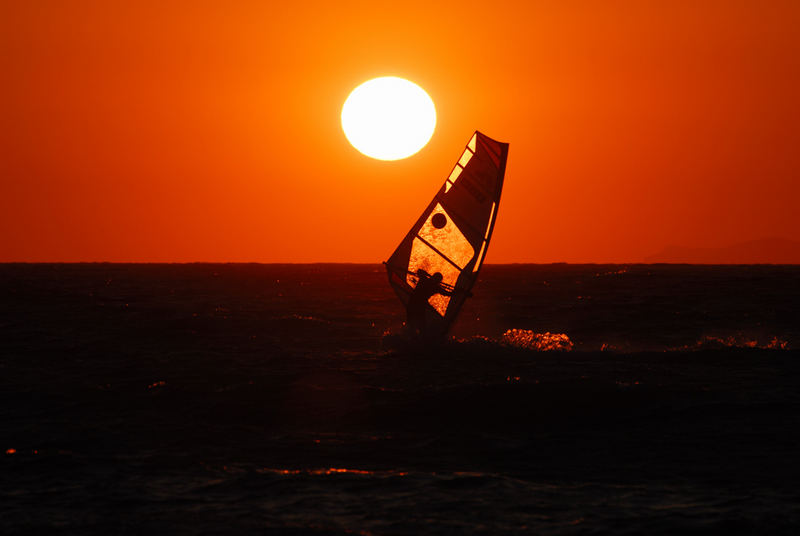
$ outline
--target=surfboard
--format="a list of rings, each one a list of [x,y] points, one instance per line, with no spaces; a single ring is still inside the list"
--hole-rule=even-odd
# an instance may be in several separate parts
[[[495,140],[476,131],[464,148],[458,161],[434,197],[385,264],[390,284],[404,305],[408,305],[410,298],[420,279],[418,274],[420,269],[431,275],[442,273],[441,286],[453,295],[435,294],[428,299],[424,320],[427,333],[446,334],[455,320],[477,279],[491,239],[497,215],[504,178],[509,145]]]

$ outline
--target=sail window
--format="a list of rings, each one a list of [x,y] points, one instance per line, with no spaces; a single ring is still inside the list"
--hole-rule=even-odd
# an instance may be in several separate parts
[[[473,152],[466,148],[463,154],[458,163],[460,166],[465,167],[471,158],[472,158]]]
[[[463,170],[463,168],[457,164],[452,171],[445,184],[445,192],[448,192],[449,190],[456,181],[460,175]]]
[[[484,240],[477,260],[474,266],[473,271],[473,272],[477,272],[481,265],[483,258],[486,249],[487,241]]]
[[[493,202],[487,226],[485,235],[484,240],[488,240],[489,234],[492,227],[492,225],[495,213],[496,207],[496,202]]]
[[[414,238],[409,259],[407,281],[410,286],[415,287],[418,281],[416,274],[419,269],[423,269],[429,274],[441,273],[443,278],[441,283],[454,287],[461,272],[458,268],[419,238]],[[451,297],[440,294],[435,294],[427,300],[433,308],[443,317],[446,312]]]
[[[477,134],[474,134],[472,138],[470,140],[468,144],[469,149],[474,153],[475,151],[476,153],[476,144]]]
[[[467,238],[438,202],[432,214],[419,231],[418,236],[437,250],[454,264],[463,269],[474,257],[475,251]],[[441,228],[436,226],[442,224]]]
[[[442,316],[446,315],[447,308],[451,297],[440,294],[435,294],[429,298],[428,303]]]
[[[461,166],[457,165],[455,167],[448,178],[448,179],[451,183],[455,183],[458,178],[460,175],[463,169]]]

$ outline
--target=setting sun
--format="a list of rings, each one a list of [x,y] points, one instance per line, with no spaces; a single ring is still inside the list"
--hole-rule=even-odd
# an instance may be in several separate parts
[[[360,85],[351,92],[343,106],[341,116],[342,127],[349,142],[359,151],[365,155],[380,160],[396,160],[406,158],[416,153],[426,145],[432,136],[436,125],[436,113],[433,101],[422,88],[410,81],[396,77],[382,77],[370,80]]]

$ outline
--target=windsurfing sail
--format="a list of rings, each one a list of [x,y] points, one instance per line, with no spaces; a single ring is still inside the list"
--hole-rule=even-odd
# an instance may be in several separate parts
[[[445,334],[453,323],[476,281],[492,235],[502,189],[509,145],[496,141],[477,131],[469,141],[455,166],[433,199],[391,256],[385,263],[391,285],[406,307],[420,279],[419,269],[432,276],[439,272],[442,276],[441,287],[447,292],[433,294],[428,300],[424,316],[425,332]]]

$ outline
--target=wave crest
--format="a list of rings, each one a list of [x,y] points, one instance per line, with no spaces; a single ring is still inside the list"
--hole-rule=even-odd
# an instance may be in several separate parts
[[[781,339],[776,336],[767,341],[750,338],[742,335],[714,336],[706,335],[701,338],[695,343],[694,347],[700,349],[745,348],[783,350],[789,350],[789,345],[788,341]]]

